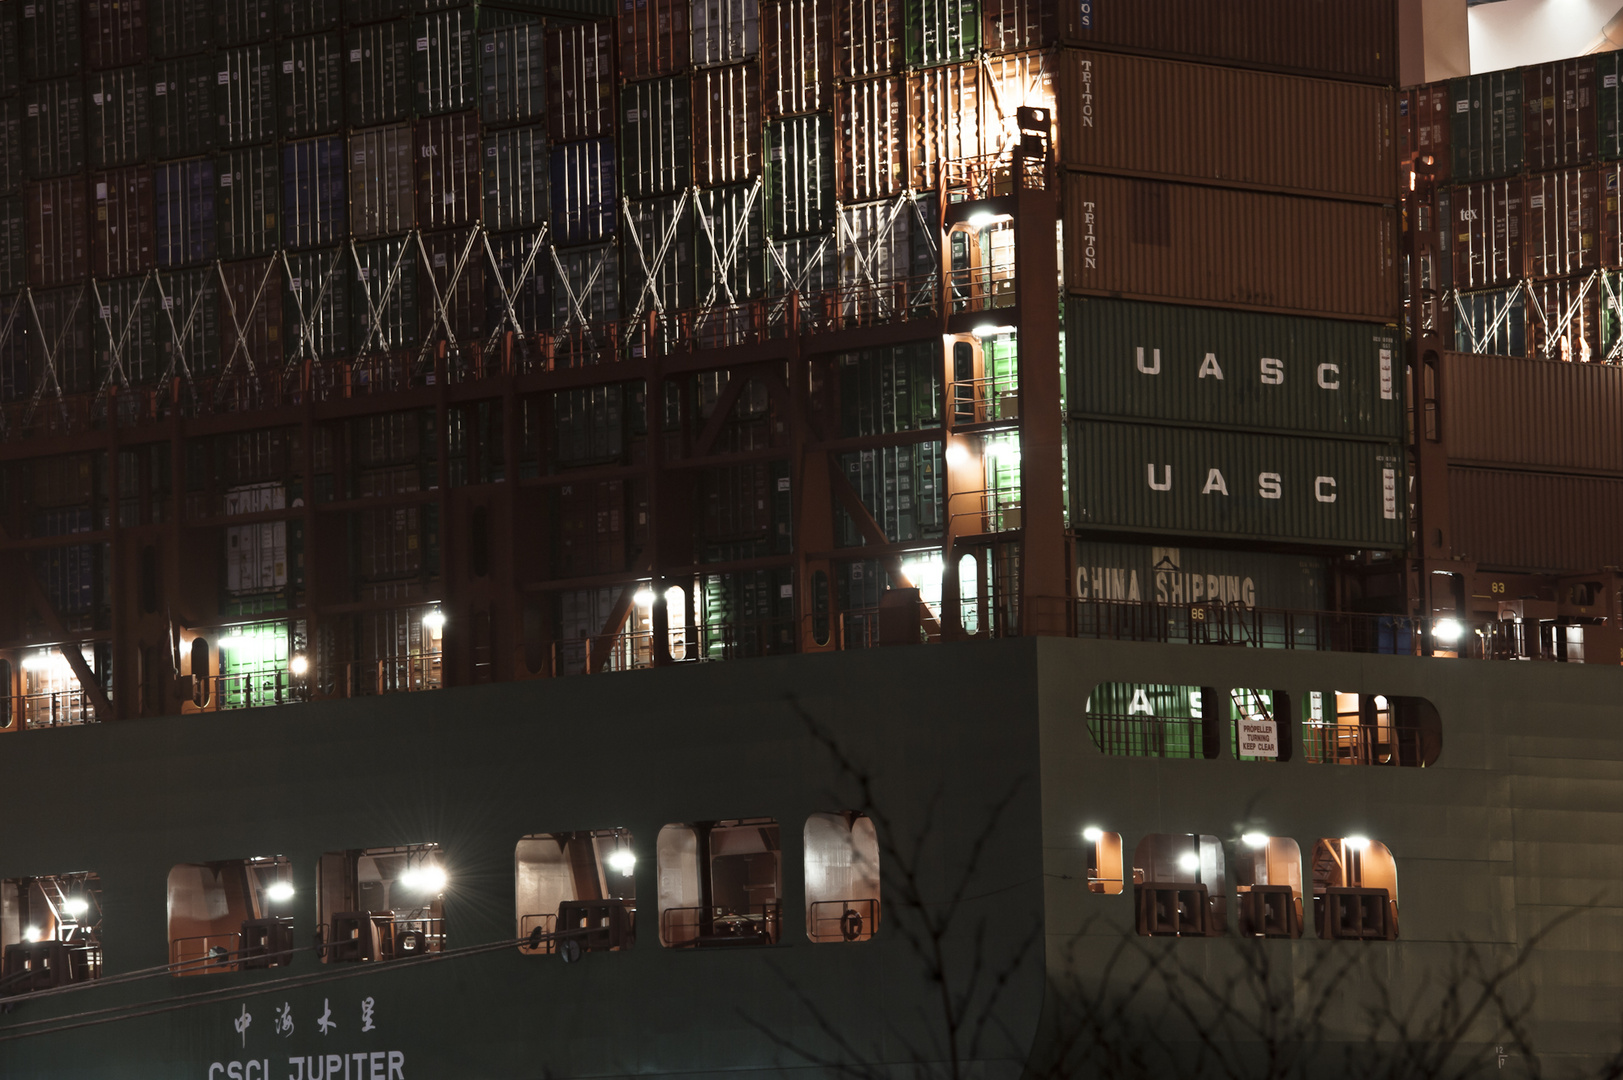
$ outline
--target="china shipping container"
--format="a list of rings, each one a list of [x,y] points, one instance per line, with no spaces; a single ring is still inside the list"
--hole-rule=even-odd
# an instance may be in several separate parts
[[[1071,414],[1397,441],[1404,435],[1402,343],[1392,329],[1375,325],[1102,299],[1072,299],[1066,307],[1066,342]]]
[[[1065,163],[1072,167],[1176,179],[1197,179],[1232,186],[1392,203],[1399,197],[1393,141],[1393,92],[1380,87],[1093,51],[1064,50],[1061,61],[1061,147]],[[1268,122],[1255,124],[1231,122],[1236,103],[1266,103]]]
[[[983,69],[978,63],[937,67],[909,73],[905,78],[908,123],[905,130],[908,160],[907,186],[915,190],[935,190],[943,184],[946,162],[979,156],[999,149],[996,130],[986,122],[995,94],[983,82]]]
[[[419,261],[416,243],[408,237],[357,243],[354,248],[355,264],[351,305],[352,316],[351,339],[358,354],[415,347],[420,341],[418,309],[421,295],[416,281]]]
[[[1451,178],[1460,182],[1513,174],[1523,167],[1525,150],[1523,134],[1524,112],[1524,87],[1521,70],[1508,70],[1455,79],[1450,84],[1454,120],[1450,138],[1452,153]]]
[[[123,277],[139,275],[155,267],[155,212],[151,171],[145,167],[135,166],[91,175],[91,191],[96,211],[90,225],[90,273],[97,278]]]
[[[545,36],[546,51],[548,127],[551,140],[561,142],[590,138],[612,133],[615,90],[615,28],[612,20],[547,28]]]
[[[1596,68],[1595,80],[1597,127],[1597,157],[1610,162],[1623,156],[1623,92],[1619,77],[1623,70],[1623,57],[1615,52],[1603,52],[1592,57]]]
[[[483,199],[483,176],[478,113],[470,111],[419,120],[416,125],[416,169],[417,224],[424,229],[446,228],[476,222],[481,219]]]
[[[216,187],[213,161],[208,158],[188,161],[162,163],[153,167],[155,254],[157,266],[169,268],[211,261],[216,254],[215,208]]]
[[[215,97],[219,128],[218,145],[231,146],[262,142],[275,137],[279,125],[276,107],[276,88],[279,77],[275,46],[269,44],[256,44],[226,50],[218,54]]]
[[[215,373],[219,369],[220,347],[220,290],[218,273],[211,267],[157,274],[160,296],[159,341],[167,371],[170,364],[178,374],[183,369],[194,377]]]
[[[85,164],[85,125],[83,83],[77,75],[48,82],[30,84],[24,87],[23,104],[24,113],[23,134],[28,174],[36,179],[60,176],[81,171]]]
[[[487,319],[492,331],[528,336],[552,326],[552,307],[548,288],[552,271],[542,233],[538,230],[489,235],[491,267],[486,276],[486,303]]]
[[[1590,168],[1533,174],[1525,178],[1522,213],[1524,266],[1526,275],[1537,278],[1567,276],[1599,266],[1601,258],[1600,229],[1601,222],[1600,175],[1597,169]]]
[[[695,181],[701,188],[738,182],[760,175],[762,133],[760,68],[752,63],[696,71],[692,77],[691,94],[693,117],[692,157]]]
[[[1044,48],[1053,43],[1058,35],[1059,14],[1055,6],[1040,0],[981,0],[983,47],[991,52],[1010,52]]]
[[[283,41],[278,47],[280,78],[278,93],[280,116],[280,133],[283,138],[298,138],[331,133],[340,129],[344,121],[343,69],[344,59],[340,37],[335,31]]]
[[[763,296],[768,288],[764,196],[758,182],[704,190],[695,195],[696,299],[700,306],[731,305]]]
[[[1527,294],[1520,284],[1509,288],[1457,293],[1452,302],[1452,318],[1455,349],[1465,352],[1521,357],[1528,356],[1526,325]]]
[[[488,132],[484,138],[483,218],[489,230],[502,231],[540,223],[547,218],[550,159],[544,126],[536,125]]]
[[[557,251],[551,268],[552,278],[548,286],[552,299],[553,327],[561,329],[612,322],[620,319],[619,262],[616,244],[609,243]]]
[[[220,354],[221,371],[229,364],[237,375],[252,370],[263,376],[280,373],[283,362],[283,275],[279,262],[271,257],[220,264],[223,287],[220,296],[221,313]]]
[[[216,40],[219,45],[226,47],[269,41],[276,33],[276,0],[217,0],[215,5]]]
[[[691,53],[692,63],[697,67],[738,63],[758,56],[760,44],[760,21],[759,0],[692,0],[690,13],[692,40]]]
[[[342,16],[342,0],[279,0],[278,11],[278,24],[280,32],[285,36],[297,36],[331,29],[338,25]]]
[[[347,123],[357,128],[402,120],[409,116],[413,105],[412,46],[410,22],[398,19],[393,21],[347,28],[344,41],[348,56],[348,69],[344,77]]]
[[[288,359],[332,359],[348,355],[351,349],[349,333],[352,321],[350,311],[352,264],[346,248],[325,248],[317,250],[287,254],[284,293],[282,301],[284,350]]]
[[[1399,317],[1395,214],[1391,209],[1378,206],[1067,172],[1064,178],[1066,217],[1065,255],[1067,288],[1075,292],[1386,322]],[[1348,265],[1362,268],[1357,276],[1344,273]]]
[[[282,219],[284,224],[283,243],[291,249],[331,243],[343,235],[348,219],[345,140],[340,136],[285,143],[282,148]]]
[[[1160,546],[1078,541],[1074,549],[1074,596],[1079,599],[1114,600],[1168,604],[1185,604],[1232,597],[1248,607],[1305,611],[1329,610],[1330,560],[1306,555],[1281,555],[1175,546]]]
[[[477,8],[469,6],[420,15],[415,19],[414,54],[415,107],[419,116],[458,112],[479,108],[481,92],[478,38],[476,26]]]
[[[1598,127],[1595,85],[1595,62],[1591,57],[1580,58],[1528,67],[1523,72],[1525,106],[1524,129],[1526,168],[1536,171],[1570,167],[1591,163],[1596,159]]]
[[[1303,3],[1299,0],[1239,0],[1221,5],[1190,4],[1183,0],[1092,0],[1067,7],[1063,32],[1067,41],[1086,46],[1392,86],[1398,82],[1396,6],[1388,0],[1351,0],[1345,4]]]
[[[904,61],[910,67],[928,66],[965,61],[974,57],[979,50],[981,23],[979,0],[908,0],[905,7],[904,22],[906,33],[904,44]]]
[[[1451,462],[1462,465],[1496,464],[1519,468],[1623,475],[1623,446],[1610,434],[1623,429],[1623,369],[1607,364],[1586,364],[1510,357],[1444,353],[1438,362],[1439,402],[1444,447]]]
[[[79,176],[32,183],[25,190],[30,284],[37,288],[69,284],[88,275],[90,266],[89,219],[84,178]]]
[[[278,166],[279,150],[272,145],[244,148],[221,154],[216,161],[217,200],[216,215],[219,254],[222,259],[243,259],[268,254],[278,247],[282,233],[279,209],[281,186]]]
[[[156,64],[151,68],[152,88],[149,104],[153,127],[153,151],[158,158],[174,158],[202,154],[213,148],[220,126],[214,110],[213,94],[218,75],[213,58],[204,56],[172,60]]]
[[[109,168],[140,163],[150,152],[150,85],[144,68],[131,67],[116,70],[97,72],[86,76],[86,119],[88,159],[91,168]]]
[[[1479,289],[1520,279],[1526,273],[1523,220],[1524,208],[1524,186],[1521,178],[1484,181],[1456,187],[1449,192],[1452,219],[1453,281],[1460,289]]]
[[[900,66],[903,41],[904,0],[832,0],[834,8],[835,72],[837,77],[853,79],[887,74]]]
[[[835,88],[841,137],[839,141],[839,194],[843,202],[860,202],[892,196],[908,185],[907,157],[906,84],[902,76],[887,76],[843,83]]]
[[[24,156],[22,118],[23,112],[21,98],[0,98],[0,194],[16,191],[24,181]]]
[[[19,44],[23,80],[38,81],[67,75],[79,72],[84,54],[80,5],[79,0],[33,0],[20,5]]]
[[[20,196],[0,197],[0,295],[22,289],[28,282],[27,216],[24,199]],[[4,325],[8,312],[0,312],[0,326]]]
[[[840,433],[847,438],[920,430],[942,426],[945,395],[944,372],[939,342],[924,342],[870,349],[840,355],[837,366],[840,404]]]
[[[615,177],[615,143],[609,139],[596,139],[554,147],[551,154],[550,192],[552,229],[556,242],[566,244],[595,242],[613,234],[617,217],[617,189]]]
[[[1580,572],[1623,564],[1623,478],[1460,467],[1449,469],[1447,492],[1453,554],[1476,562],[1481,569],[1545,573]]]
[[[486,259],[478,230],[453,229],[446,231],[423,234],[423,269],[431,283],[420,289],[420,332],[424,337],[443,338],[448,328],[458,345],[465,346],[475,340],[482,341],[487,325],[484,273]],[[443,313],[435,304],[443,304]]]
[[[764,70],[766,110],[773,118],[832,107],[833,48],[834,40],[833,15],[835,0],[768,0],[761,13],[762,25],[761,63]]]
[[[98,380],[108,377],[113,385],[147,386],[155,384],[164,371],[159,341],[160,296],[156,281],[148,276],[96,281],[95,309],[92,314],[94,364]],[[115,353],[118,371],[114,371]]]
[[[1428,170],[1433,179],[1439,182],[1447,181],[1452,162],[1451,137],[1453,122],[1453,100],[1447,83],[1438,83],[1402,90],[1398,96],[1399,160],[1416,163]]]
[[[1406,544],[1404,454],[1402,444],[1296,437],[1100,421],[1076,421],[1071,425],[1069,477],[1074,528],[1102,529],[1395,550]]]
[[[619,42],[619,70],[623,79],[641,79],[684,72],[689,65],[690,53],[689,0],[620,0],[617,23]]]
[[[85,0],[82,11],[81,30],[85,62],[90,69],[98,70],[142,63],[147,59],[147,31],[144,0]]]
[[[494,125],[544,120],[546,113],[547,69],[546,31],[539,20],[487,30],[480,35],[481,92],[480,107],[481,119],[487,125]]]
[[[812,113],[769,123],[767,131],[767,160],[765,164],[765,184],[769,199],[768,229],[774,238],[786,238],[815,235],[831,229],[836,219],[833,120],[827,113]]]
[[[945,530],[945,471],[943,443],[933,441],[916,444],[855,451],[839,455],[839,469],[886,538],[891,543],[937,539]],[[836,546],[852,547],[864,544],[864,533],[843,509],[837,514]]]
[[[402,232],[410,229],[415,221],[414,133],[411,123],[401,123],[351,133],[348,143],[349,161],[349,222],[355,236],[376,236]]]
[[[622,85],[620,98],[621,118],[619,145],[622,158],[620,171],[623,194],[630,199],[641,199],[683,190],[689,185],[692,173],[692,122],[689,78],[683,76]]]
[[[167,58],[209,52],[215,45],[213,35],[216,26],[214,0],[147,0],[148,8],[149,46],[154,57]]]

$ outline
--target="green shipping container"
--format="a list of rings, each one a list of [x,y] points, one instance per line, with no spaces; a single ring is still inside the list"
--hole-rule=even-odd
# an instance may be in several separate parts
[[[356,244],[351,304],[352,318],[351,339],[358,354],[412,347],[419,343],[417,277],[418,260],[415,240],[397,238]]]
[[[344,79],[348,124],[357,128],[407,119],[412,110],[411,25],[408,20],[397,20],[349,29],[345,32],[346,68]]]
[[[1327,609],[1330,566],[1327,558],[1195,548],[1078,541],[1075,546],[1073,595],[1076,599],[1181,605],[1214,602],[1259,608],[1316,611]]]
[[[544,24],[539,20],[491,29],[483,11],[480,23],[485,27],[480,36],[481,93],[481,119],[487,125],[520,122],[545,118],[546,67],[544,45]]]
[[[1186,535],[1387,550],[1405,546],[1407,493],[1401,445],[1095,421],[1074,421],[1070,429],[1072,525],[1079,529]]]
[[[157,58],[169,58],[208,52],[215,46],[214,35],[216,27],[216,0],[147,0],[150,53]]]
[[[214,56],[201,56],[167,61],[152,66],[152,89],[149,105],[153,128],[153,151],[158,158],[169,159],[203,154],[213,149],[220,127],[218,118],[214,111],[214,91],[218,74]]]
[[[350,312],[352,265],[346,248],[331,248],[288,254],[286,279],[282,306],[284,324],[284,348],[288,359],[327,360],[347,356],[350,351]]]
[[[1065,312],[1071,415],[1139,419],[1393,441],[1403,438],[1402,355],[1396,330],[1376,325],[1100,299],[1071,299]]]
[[[1602,160],[1616,160],[1623,156],[1623,89],[1620,84],[1623,73],[1623,54],[1614,51],[1595,54],[1595,92],[1597,96],[1598,154]]]
[[[767,131],[768,158],[765,164],[765,185],[769,198],[769,228],[773,237],[779,239],[807,236],[832,230],[836,218],[835,189],[834,130],[833,117],[824,113],[813,113],[769,123]]]
[[[935,441],[918,444],[852,452],[840,456],[841,471],[890,543],[939,539],[945,527],[945,482],[944,443]],[[844,511],[840,512],[836,543],[843,547],[859,546],[867,542],[856,522]]]
[[[906,11],[905,59],[910,67],[937,65],[973,59],[978,49],[980,36],[980,6],[977,0],[907,0]]]
[[[87,148],[91,167],[101,169],[141,163],[149,155],[151,147],[151,82],[149,70],[140,66],[93,73],[86,76]]]
[[[0,198],[0,295],[22,289],[27,283],[26,217],[23,198],[19,196]]]
[[[26,80],[40,80],[72,74],[81,70],[83,51],[81,24],[81,9],[79,0],[29,0],[25,3],[12,0],[3,6],[21,10],[17,43],[22,77]]]
[[[279,152],[273,145],[243,149],[220,155],[216,163],[217,193],[215,211],[218,250],[221,258],[229,260],[258,257],[269,253],[278,246],[280,222],[279,207],[280,183],[278,164]]]
[[[344,111],[343,77],[344,59],[340,36],[336,33],[326,33],[284,41],[278,46],[279,70],[278,102],[281,135],[285,138],[303,138],[337,131],[343,125]]]
[[[916,430],[941,426],[944,397],[943,355],[939,342],[924,342],[842,354],[837,365],[841,408],[841,436],[846,438]]]
[[[620,138],[622,191],[629,199],[640,199],[679,192],[690,185],[692,172],[690,83],[686,76],[623,84],[620,95],[621,123]]]
[[[1452,156],[1452,179],[1457,182],[1514,174],[1522,168],[1524,154],[1523,126],[1524,114],[1524,90],[1522,73],[1519,68],[1456,79],[1450,82],[1450,96],[1454,110],[1451,140]]]

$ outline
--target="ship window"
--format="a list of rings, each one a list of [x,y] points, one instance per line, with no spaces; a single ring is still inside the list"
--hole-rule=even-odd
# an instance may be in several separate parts
[[[1137,929],[1142,936],[1218,936],[1226,930],[1226,895],[1223,848],[1214,836],[1194,834],[1151,834],[1140,841],[1135,851],[1133,874]]]
[[[193,702],[200,708],[206,707],[209,702],[210,680],[210,652],[208,642],[202,637],[193,638],[190,651],[191,671],[193,682]]]
[[[1110,755],[1192,759],[1217,757],[1219,744],[1216,718],[1206,719],[1204,703],[1213,696],[1207,688],[1164,684],[1102,683],[1093,690],[1087,705],[1089,730],[1096,745]]]
[[[844,942],[869,940],[878,932],[880,916],[880,896],[879,847],[874,824],[867,815],[851,812],[813,814],[806,820],[804,861],[807,934],[813,942]]]
[[[290,962],[294,948],[292,911],[294,892],[291,867],[286,857],[271,856],[174,865],[168,877],[168,903],[169,971],[176,975],[216,974],[247,969],[280,966]]]
[[[324,962],[367,962],[406,958],[445,949],[446,932],[443,906],[450,875],[443,851],[434,842],[324,853],[318,872],[317,907]]]
[[[550,954],[561,950],[567,958],[581,951],[614,950],[632,946],[635,934],[635,853],[630,832],[623,828],[525,835],[518,842],[515,853],[516,868],[515,895],[519,938],[526,942],[519,948],[527,954]]]
[[[1312,864],[1312,885],[1316,928],[1321,939],[1394,940],[1398,937],[1398,898],[1395,861],[1389,849],[1382,843],[1360,836],[1318,840],[1314,848]]]
[[[1434,765],[1440,755],[1442,740],[1440,717],[1435,707],[1423,698],[1329,691],[1312,691],[1307,695],[1303,735],[1306,759],[1313,763],[1423,767]]]
[[[779,825],[771,818],[750,818],[668,825],[661,829],[657,842],[659,931],[661,943],[667,947],[700,947],[778,943],[781,926],[781,866]]]
[[[101,926],[103,911],[100,878],[94,871],[0,880],[0,995],[15,995],[98,979],[101,973]]]
[[[1083,829],[1082,834],[1088,860],[1088,887],[1091,892],[1112,895],[1119,895],[1124,890],[1122,838],[1118,832],[1101,830],[1093,825]]]
[[[1242,761],[1289,761],[1291,756],[1291,735],[1293,726],[1288,708],[1288,695],[1276,691],[1253,689],[1230,689],[1228,693],[1228,710],[1232,746],[1235,757]]]
[[[1292,839],[1249,832],[1242,835],[1235,863],[1235,874],[1238,897],[1240,934],[1249,936],[1299,939],[1302,932],[1302,873],[1300,846]]]

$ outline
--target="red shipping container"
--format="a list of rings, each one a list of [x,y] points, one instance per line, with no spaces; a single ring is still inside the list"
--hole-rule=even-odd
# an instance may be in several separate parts
[[[486,328],[484,269],[487,263],[482,240],[473,229],[458,229],[423,235],[427,273],[432,283],[421,281],[418,289],[421,332],[425,338],[446,339],[446,321],[458,347],[464,347],[477,340],[481,341]],[[436,294],[445,308],[443,321],[435,304]],[[459,274],[456,268],[467,252]]]
[[[1524,205],[1522,179],[1514,178],[1481,182],[1455,187],[1450,192],[1452,227],[1454,286],[1461,289],[1475,289],[1505,284],[1521,279],[1525,272],[1522,219]]]
[[[238,375],[251,370],[267,375],[280,372],[283,363],[282,328],[283,275],[279,264],[272,258],[221,264],[226,286],[220,295],[219,335],[221,351],[221,371],[228,369]],[[239,350],[238,325],[243,339]]]
[[[689,67],[691,40],[688,22],[690,0],[621,0],[618,22],[620,73],[624,79],[634,80],[683,72]]]
[[[835,70],[838,77],[859,78],[889,73],[900,65],[903,36],[904,0],[832,0],[835,8]]]
[[[615,87],[615,41],[613,20],[547,29],[545,40],[548,85],[547,102],[549,136],[554,143],[597,137],[613,131]]]
[[[1570,169],[1531,175],[1525,179],[1523,219],[1526,272],[1530,277],[1545,278],[1571,275],[1598,267],[1600,254],[1599,234],[1600,218],[1599,172],[1594,169]]]
[[[90,265],[87,223],[88,219],[85,181],[82,176],[48,180],[28,185],[26,199],[29,282],[36,287],[47,287],[77,282],[88,275]]]
[[[761,13],[762,31],[761,53],[766,85],[766,109],[774,117],[820,110],[829,107],[834,59],[833,0],[777,0],[763,4]]]
[[[91,272],[98,278],[134,276],[153,268],[155,264],[154,235],[154,211],[151,172],[147,167],[130,167],[92,175],[92,185],[96,210],[91,226]]]
[[[842,202],[863,202],[889,197],[899,193],[907,187],[906,109],[904,96],[907,83],[901,75],[843,83],[836,88],[837,116],[841,137],[836,141],[839,160],[839,196]]]
[[[1398,97],[1400,144],[1400,161],[1428,168],[1422,159],[1428,156],[1432,159],[1429,168],[1434,181],[1441,182],[1448,179],[1451,161],[1451,136],[1453,125],[1453,103],[1448,83],[1440,83],[1402,91]]]
[[[148,26],[145,0],[85,0],[82,11],[81,30],[85,61],[92,70],[100,70],[144,63],[148,57]]]
[[[1058,5],[1040,0],[981,0],[983,47],[991,52],[1007,52],[1044,48],[1057,39]]]
[[[759,174],[761,167],[761,71],[755,63],[696,71],[692,78],[691,93],[694,180],[699,186],[707,187],[744,181]]]
[[[1450,468],[1448,475],[1448,499],[1454,556],[1475,561],[1484,569],[1542,572],[1588,572],[1604,566],[1623,565],[1623,478],[1472,468]]]
[[[420,119],[416,126],[416,144],[418,223],[422,228],[439,228],[473,223],[481,220],[483,201],[483,181],[479,119],[476,111]]]
[[[1596,67],[1593,58],[1577,58],[1524,69],[1524,163],[1529,170],[1538,171],[1586,164],[1595,160],[1597,153],[1597,116]]]

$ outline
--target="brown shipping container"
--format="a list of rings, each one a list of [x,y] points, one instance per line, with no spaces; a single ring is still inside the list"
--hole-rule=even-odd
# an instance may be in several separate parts
[[[144,0],[85,0],[82,11],[81,33],[86,63],[93,71],[142,63],[147,60],[148,32]]]
[[[767,0],[761,10],[762,32],[761,54],[765,77],[766,109],[774,117],[814,111],[829,107],[833,71],[833,0]]]
[[[703,187],[739,182],[757,176],[761,170],[761,72],[755,62],[694,72],[691,85],[692,139],[695,183]]]
[[[860,78],[888,73],[900,65],[903,34],[904,0],[832,0],[834,7],[835,70],[837,77]]]
[[[423,235],[426,266],[433,285],[419,278],[420,328],[424,337],[444,338],[447,320],[458,345],[465,346],[482,336],[486,328],[484,271],[486,259],[480,236],[468,228]],[[445,307],[445,321],[441,319],[434,302],[436,292]],[[459,274],[456,266],[466,250],[467,255]]]
[[[220,322],[221,370],[229,368],[238,375],[251,369],[264,374],[280,372],[283,360],[282,333],[283,274],[276,260],[266,259],[221,263],[225,286],[220,296]],[[238,324],[243,338],[242,352],[238,351]]]
[[[1137,175],[1204,180],[1222,184],[1390,203],[1398,201],[1398,171],[1394,154],[1394,94],[1380,87],[1094,51],[1064,50],[1060,65],[1064,161],[1069,167]]]
[[[88,218],[85,180],[80,176],[48,180],[28,185],[26,189],[26,236],[28,247],[29,283],[37,288],[73,283],[89,274]]]
[[[1056,39],[1058,23],[1057,5],[1043,0],[981,0],[983,47],[992,52],[1006,52],[1045,48]]]
[[[1599,229],[1600,224],[1599,173],[1596,169],[1569,169],[1563,171],[1530,175],[1525,181],[1523,214],[1525,273],[1534,278],[1567,276],[1598,267],[1600,258]]]
[[[1394,323],[1399,315],[1395,210],[1380,206],[1069,172],[1064,176],[1066,280],[1070,292]]]
[[[1535,171],[1575,166],[1593,162],[1597,155],[1597,115],[1596,66],[1593,58],[1579,58],[1524,68],[1524,165]]]
[[[91,273],[98,278],[135,276],[153,268],[155,264],[154,231],[154,209],[151,171],[145,167],[131,167],[92,175],[91,182],[96,211],[91,223]]]
[[[418,120],[416,128],[418,226],[425,229],[457,226],[480,221],[483,205],[483,181],[480,131],[478,113],[473,111]]]
[[[907,74],[907,115],[908,185],[916,190],[932,190],[941,186],[943,165],[948,161],[979,156],[995,148],[995,138],[989,139],[983,125],[990,103],[982,89],[983,73],[978,63],[927,68]]]
[[[1447,180],[1451,161],[1451,137],[1454,116],[1452,96],[1447,82],[1403,90],[1398,97],[1399,148],[1400,160],[1411,164],[1426,156],[1431,156],[1430,170],[1435,181]]]
[[[905,140],[905,82],[902,75],[842,83],[835,90],[841,136],[836,143],[839,159],[839,196],[842,202],[859,202],[889,197],[902,191],[907,185],[907,156]]]
[[[1522,220],[1524,202],[1522,179],[1514,178],[1479,182],[1452,188],[1449,193],[1452,232],[1449,238],[1453,251],[1453,284],[1460,289],[1477,289],[1519,280],[1525,273]]]
[[[1440,360],[1440,408],[1445,448],[1451,463],[1623,474],[1623,441],[1615,437],[1623,428],[1623,367],[1446,352]]]
[[[1393,86],[1398,82],[1396,8],[1395,0],[1227,0],[1221,3],[1200,3],[1189,0],[1084,0],[1066,5],[1065,40],[1083,46],[1172,57]]]
[[[554,143],[596,137],[612,131],[615,93],[615,23],[607,20],[547,29],[545,39],[548,87],[546,100],[550,138]]]
[[[689,65],[691,42],[689,27],[689,0],[621,0],[618,20],[620,73],[624,79],[633,80],[683,72]]]
[[[1451,468],[1448,474],[1448,500],[1454,557],[1475,561],[1485,568],[1533,572],[1581,572],[1623,564],[1623,479],[1489,469]]]

